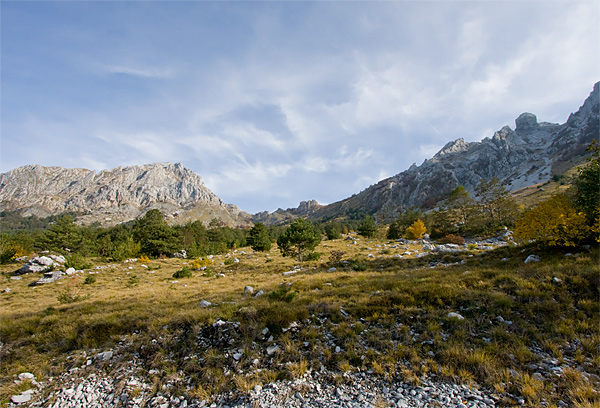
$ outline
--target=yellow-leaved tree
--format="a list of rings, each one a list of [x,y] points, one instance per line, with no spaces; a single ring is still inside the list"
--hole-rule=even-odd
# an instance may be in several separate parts
[[[563,194],[559,195],[555,195],[548,199],[540,203],[535,207],[525,212],[522,216],[515,224],[514,238],[522,242],[535,241],[541,245],[550,246],[575,246],[590,233],[590,228],[586,221],[586,214],[576,210],[567,196]]]
[[[426,228],[425,224],[421,219],[417,219],[411,226],[406,229],[406,234],[409,239],[419,239],[423,237],[426,232]]]

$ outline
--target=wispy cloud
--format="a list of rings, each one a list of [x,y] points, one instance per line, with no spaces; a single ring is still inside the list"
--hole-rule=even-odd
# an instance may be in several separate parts
[[[173,76],[174,70],[165,68],[143,67],[136,67],[117,65],[112,65],[104,67],[104,71],[110,74],[120,74],[149,79],[164,79],[169,78]]]

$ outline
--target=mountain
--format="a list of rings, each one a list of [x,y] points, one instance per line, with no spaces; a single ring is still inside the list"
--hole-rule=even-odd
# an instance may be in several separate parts
[[[462,138],[449,142],[439,152],[419,166],[413,164],[409,169],[389,178],[385,179],[353,196],[304,214],[315,220],[335,219],[358,209],[374,214],[380,222],[391,222],[403,211],[411,207],[431,208],[457,186],[462,185],[472,194],[480,180],[497,177],[513,192],[522,188],[547,181],[556,174],[561,174],[567,169],[582,162],[587,145],[600,136],[600,113],[599,83],[595,84],[591,93],[577,112],[570,115],[565,124],[538,123],[536,116],[530,113],[523,113],[515,121],[515,129],[506,126],[480,142],[466,142]]]
[[[18,210],[23,216],[35,215],[41,217],[58,214],[69,211],[84,214],[76,218],[79,223],[86,224],[97,222],[103,225],[113,225],[134,219],[151,209],[160,209],[172,223],[183,223],[199,219],[207,223],[215,217],[227,225],[249,225],[250,216],[233,205],[225,203],[204,185],[200,176],[178,163],[154,163],[140,166],[119,167],[111,170],[94,171],[80,168],[72,169],[34,165],[23,166],[0,175],[0,211]]]
[[[275,225],[284,224],[299,217],[311,216],[324,207],[315,200],[310,200],[308,201],[302,201],[297,208],[289,208],[285,210],[280,208],[271,213],[267,211],[260,212],[252,216],[252,223],[263,223],[269,225]]]

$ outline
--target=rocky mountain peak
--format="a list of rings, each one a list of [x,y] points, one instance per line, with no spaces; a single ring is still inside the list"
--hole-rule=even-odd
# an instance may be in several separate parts
[[[468,145],[462,137],[458,139],[453,141],[448,142],[433,158],[440,158],[443,156],[456,153],[462,152],[468,149]]]
[[[139,166],[118,167],[111,170],[94,171],[85,169],[68,169],[35,165],[24,166],[0,175],[0,210],[19,210],[24,216],[35,215],[42,217],[59,214],[66,211],[85,213],[77,220],[82,223],[100,222],[106,226],[131,220],[154,208],[161,210],[169,219],[187,221],[192,213],[199,217],[221,218],[229,225],[247,224],[249,216],[234,206],[226,204],[204,185],[200,176],[179,163],[153,163]]]
[[[529,133],[538,130],[540,126],[538,124],[536,115],[529,113],[522,113],[515,121],[516,127],[515,131],[519,133]]]

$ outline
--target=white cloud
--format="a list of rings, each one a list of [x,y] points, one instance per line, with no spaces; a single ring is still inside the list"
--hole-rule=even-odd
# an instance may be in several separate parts
[[[162,79],[169,78],[173,76],[173,70],[167,68],[145,67],[134,67],[119,65],[110,65],[104,67],[104,71],[111,74],[121,74],[151,79]]]
[[[167,2],[134,4],[125,19],[110,3],[97,3],[98,17],[85,25],[75,18],[68,21],[38,15],[48,32],[69,32],[54,42],[43,41],[20,20],[18,29],[7,28],[12,15],[3,12],[3,63],[2,168],[35,162],[99,168],[156,161],[179,161],[198,173],[223,200],[254,210],[291,205],[312,197],[328,202],[339,200],[436,153],[447,142],[462,136],[469,142],[491,135],[526,110],[537,114],[540,120],[562,121],[580,105],[600,76],[598,2],[448,2],[347,2],[270,2],[253,4],[188,2],[175,7]],[[108,26],[120,29],[120,38],[102,36]],[[158,15],[166,17],[157,24],[147,24]],[[27,42],[19,33],[35,35]]]

